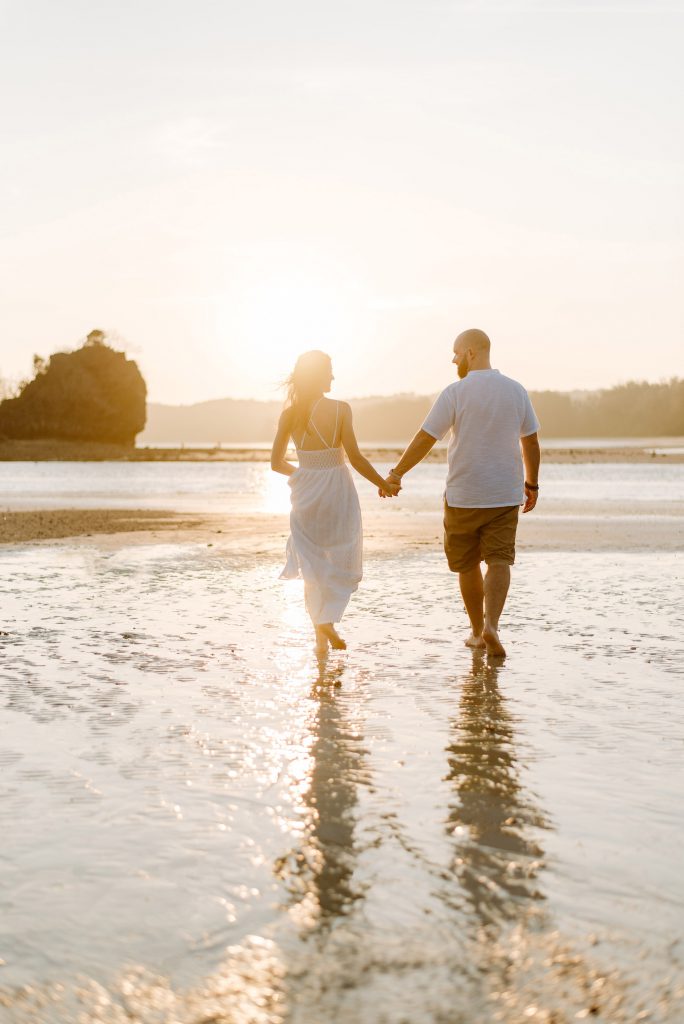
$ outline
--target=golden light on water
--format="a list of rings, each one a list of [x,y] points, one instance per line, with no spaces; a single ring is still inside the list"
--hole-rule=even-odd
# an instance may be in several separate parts
[[[313,644],[313,633],[310,619],[306,611],[304,602],[303,583],[299,581],[285,581],[284,588],[286,602],[283,608],[282,618],[284,630],[287,634],[295,634],[299,638],[309,638]],[[299,664],[296,666],[304,679],[310,668],[307,657],[304,664]],[[297,650],[298,661],[301,662],[302,652]],[[293,655],[292,647],[287,654]]]
[[[282,515],[290,514],[290,489],[288,483],[288,478],[281,474],[269,471],[263,474],[260,486],[260,492],[257,500],[256,511],[263,513]],[[288,452],[287,456],[288,460],[296,460],[295,452]]]

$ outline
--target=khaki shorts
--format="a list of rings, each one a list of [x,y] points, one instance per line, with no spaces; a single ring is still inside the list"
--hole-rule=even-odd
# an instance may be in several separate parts
[[[455,572],[466,572],[476,567],[483,560],[489,564],[495,562],[513,565],[515,560],[515,542],[519,511],[518,505],[498,508],[460,508],[448,506],[445,501],[444,522],[444,547],[450,569]]]

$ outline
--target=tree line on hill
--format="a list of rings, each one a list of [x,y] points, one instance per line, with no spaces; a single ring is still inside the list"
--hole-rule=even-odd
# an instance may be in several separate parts
[[[541,423],[541,433],[544,438],[586,438],[684,436],[684,379],[674,379],[658,384],[634,382],[604,390],[569,393],[552,391],[531,392],[531,397]],[[244,444],[269,442],[272,438],[283,403],[223,399],[184,406],[153,404],[148,405],[148,425],[138,442],[143,444],[168,443]],[[435,396],[395,395],[351,400],[357,435],[362,442],[376,444],[406,442],[422,423]]]
[[[673,378],[659,383],[630,382],[599,391],[590,391],[571,394],[551,391],[533,392],[531,397],[545,436],[562,438],[567,437],[589,438],[594,437],[684,437],[684,379]]]

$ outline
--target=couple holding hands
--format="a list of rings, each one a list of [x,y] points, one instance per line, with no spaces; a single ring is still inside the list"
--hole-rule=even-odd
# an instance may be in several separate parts
[[[491,657],[506,656],[499,637],[499,620],[509,589],[519,511],[530,512],[537,502],[540,455],[538,436],[539,424],[526,389],[490,366],[490,340],[482,330],[472,329],[459,333],[452,348],[459,379],[442,390],[421,427],[385,480],[359,450],[349,404],[325,398],[333,383],[331,358],[318,350],[301,354],[288,381],[288,401],[280,419],[271,454],[271,468],[289,478],[292,502],[286,564],[281,579],[304,578],[306,608],[315,628],[317,653],[347,647],[335,628],[362,577],[362,523],[358,495],[346,462],[377,487],[382,498],[398,495],[404,477],[449,431],[447,480],[444,496],[444,547],[450,570],[458,574],[461,593],[470,622],[467,646],[485,649]],[[291,438],[298,455],[298,467],[285,459]],[[488,565],[484,577],[480,567],[483,560]]]

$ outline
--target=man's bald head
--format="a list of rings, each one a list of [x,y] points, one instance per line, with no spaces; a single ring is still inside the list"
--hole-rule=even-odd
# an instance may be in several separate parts
[[[471,348],[473,353],[484,352],[488,354],[491,347],[490,339],[481,329],[468,329],[457,336],[455,343],[455,351],[457,346],[464,352]]]
[[[457,336],[453,346],[454,356],[453,361],[457,366],[459,376],[462,380],[470,370],[490,369],[489,355],[491,346],[489,337],[482,331],[478,329],[468,329]]]

